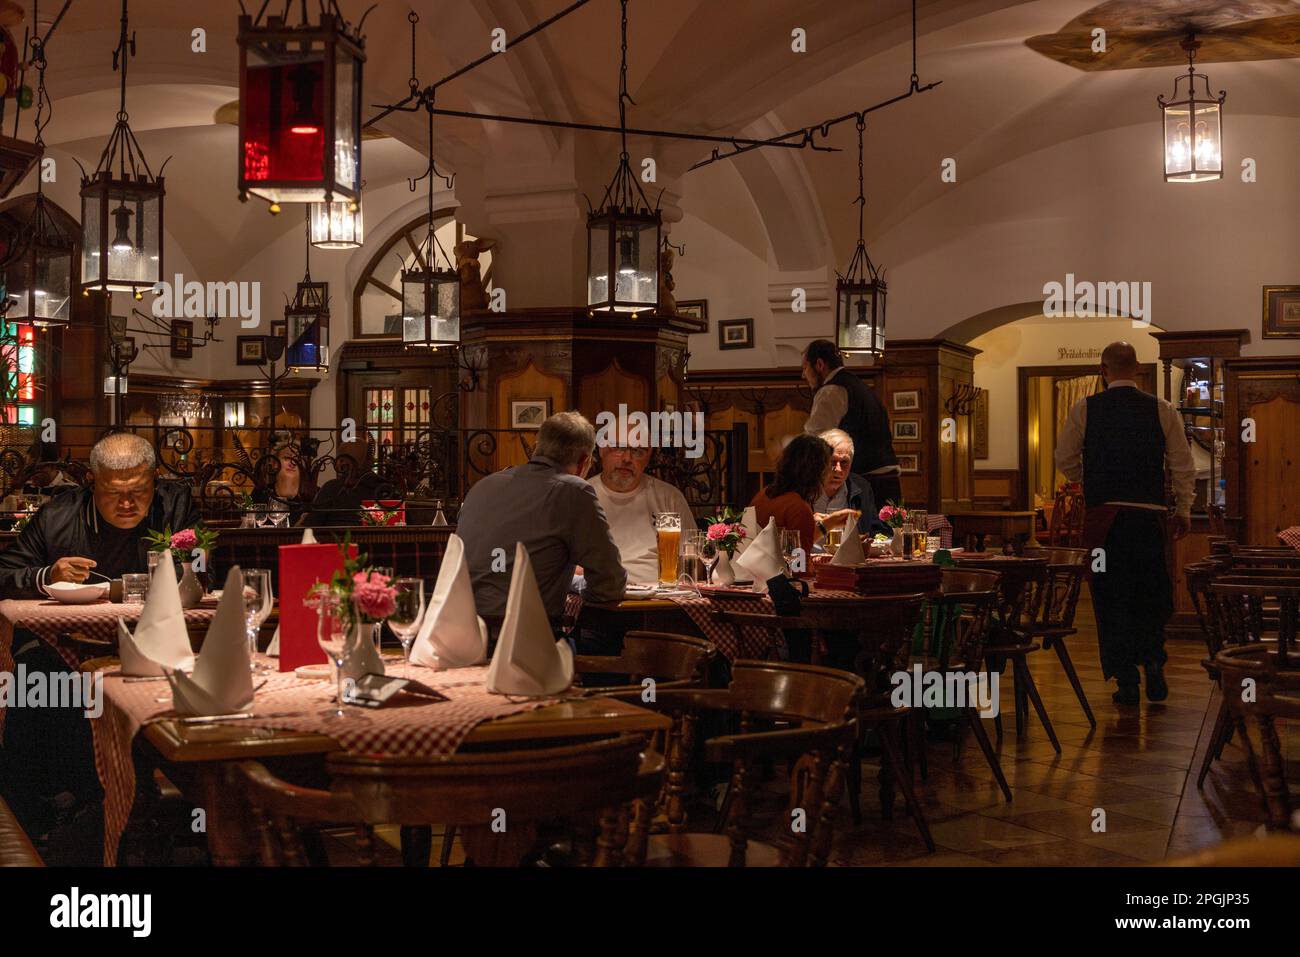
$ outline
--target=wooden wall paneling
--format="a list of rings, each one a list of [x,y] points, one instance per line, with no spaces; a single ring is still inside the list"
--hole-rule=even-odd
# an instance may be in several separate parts
[[[973,474],[973,490],[972,499],[977,509],[998,508],[1012,510],[1020,499],[1021,473],[1015,469],[977,469]]]
[[[503,423],[501,428],[509,429],[511,421],[511,405],[512,401],[549,399],[551,413],[568,408],[567,388],[564,378],[558,374],[543,372],[530,360],[521,370],[500,376],[495,391],[496,421]],[[496,450],[495,469],[498,470],[527,462],[530,448],[535,445],[536,435],[513,434],[500,437]]]
[[[1246,467],[1245,496],[1249,506],[1245,516],[1246,544],[1275,547],[1278,543],[1276,532],[1300,524],[1300,483],[1297,479],[1296,465],[1300,462],[1300,403],[1283,395],[1276,395],[1268,400],[1247,405],[1245,415],[1255,420],[1257,440],[1246,447]]]

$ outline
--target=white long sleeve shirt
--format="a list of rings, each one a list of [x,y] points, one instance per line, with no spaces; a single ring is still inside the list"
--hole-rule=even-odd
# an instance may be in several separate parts
[[[1182,418],[1169,402],[1158,398],[1158,413],[1165,439],[1165,459],[1171,475],[1177,515],[1190,516],[1194,493],[1196,468],[1186,436]],[[1083,453],[1087,414],[1087,399],[1082,399],[1071,408],[1061,432],[1057,437],[1055,464],[1071,483],[1082,481],[1083,465]],[[1115,501],[1106,503],[1163,512],[1163,506],[1146,503]],[[1138,388],[1135,380],[1117,380],[1109,383],[1107,388],[1128,387]]]

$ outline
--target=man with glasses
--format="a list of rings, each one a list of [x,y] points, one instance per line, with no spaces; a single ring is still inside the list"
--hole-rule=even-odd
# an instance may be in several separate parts
[[[695,526],[690,507],[681,490],[644,472],[653,452],[649,447],[601,447],[599,451],[601,473],[590,480],[607,520],[629,583],[655,583],[659,577],[657,537],[653,517],[655,513],[672,512],[681,516],[683,530],[693,530]]]
[[[133,433],[113,433],[98,441],[89,453],[93,486],[57,495],[35,514],[12,545],[0,554],[0,599],[45,597],[47,585],[58,582],[102,581],[148,570],[145,536],[150,529],[162,530],[169,525],[173,531],[194,527],[199,517],[186,484],[155,481],[155,455],[152,443]]]
[[[187,485],[155,481],[155,453],[151,442],[131,433],[113,433],[98,441],[89,453],[93,486],[59,493],[32,517],[15,542],[0,554],[0,598],[41,598],[53,582],[101,581],[147,571],[146,531],[170,526],[175,531],[193,527],[199,518]],[[8,708],[0,757],[0,785],[28,832],[41,840],[51,864],[91,865],[100,863],[101,839],[97,839],[102,794],[96,774],[90,730],[82,708]],[[13,636],[13,658],[28,676],[45,672],[53,682],[69,669],[56,650],[21,628]]]

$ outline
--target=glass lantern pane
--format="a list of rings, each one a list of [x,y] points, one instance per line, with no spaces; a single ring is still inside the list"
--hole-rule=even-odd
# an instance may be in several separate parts
[[[643,256],[642,243],[642,231],[636,224],[616,223],[616,228],[614,256],[616,273],[615,288],[615,298],[618,303],[639,303],[643,276],[641,265]]]
[[[416,320],[422,321],[425,314],[425,285],[421,272],[415,272],[408,277],[404,277],[402,282],[403,304],[402,313],[405,331],[407,321]],[[409,339],[404,330],[404,339]]]
[[[134,288],[133,284],[148,285],[158,282],[160,261],[160,224],[159,220],[160,198],[156,195],[142,197],[137,193],[124,190],[109,190],[108,268],[105,277],[109,288],[128,291]]]
[[[873,326],[873,291],[856,288],[840,289],[837,298],[837,344],[842,350],[852,352],[871,352],[878,338]],[[879,337],[883,341],[883,330]]]
[[[437,318],[433,324],[433,338],[440,342],[459,343],[460,336],[459,277],[437,283]]]
[[[363,241],[362,205],[358,202],[356,212],[351,211],[352,200],[336,200],[328,203],[312,203],[310,209],[311,244],[319,248],[349,248],[362,245]]]
[[[38,249],[34,255],[36,277],[34,287],[33,320],[39,323],[67,323],[70,317],[71,269],[71,253]]]
[[[659,231],[656,223],[649,223],[638,226],[638,249],[639,253],[637,279],[631,300],[651,308],[658,302],[658,287]]]
[[[244,108],[242,155],[244,179],[250,183],[286,181],[320,181],[324,171],[325,101],[323,40],[312,40],[306,49],[299,43],[275,53],[270,47],[251,42],[247,45],[247,65],[244,88],[241,92]]]
[[[334,149],[335,179],[338,184],[355,190],[359,175],[359,135],[358,108],[360,77],[360,66],[346,50],[340,48],[336,50],[334,104],[335,136]]]
[[[1185,103],[1167,105],[1164,110],[1164,144],[1166,177],[1190,172],[1192,151],[1190,114]]]
[[[293,367],[316,367],[319,362],[319,340],[322,327],[318,317],[312,314],[288,313],[286,317],[287,325],[288,344],[285,355],[287,365]]]
[[[609,227],[606,222],[589,224],[588,305],[604,305],[609,299]]]
[[[1197,103],[1192,126],[1194,159],[1197,171],[1213,174],[1222,174],[1221,139],[1221,111],[1218,102]]]
[[[82,219],[83,225],[81,278],[84,283],[100,280],[100,203],[98,194],[83,198],[82,207]]]

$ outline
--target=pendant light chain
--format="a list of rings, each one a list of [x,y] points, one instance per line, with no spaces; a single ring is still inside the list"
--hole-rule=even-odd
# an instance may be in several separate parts
[[[628,0],[621,0],[621,56],[619,102],[619,113],[621,137],[621,157],[623,162],[627,163],[629,156],[627,148],[626,115],[626,101],[630,99],[627,89],[628,37]]]
[[[123,0],[120,27],[119,43],[113,54],[114,70],[120,69],[121,74],[120,89],[120,106],[117,118],[120,122],[126,122],[129,118],[126,107],[127,67],[130,57],[134,55],[134,38],[128,39],[128,0]]]
[[[919,86],[919,78],[917,62],[917,0],[912,0],[912,71],[910,79],[911,88],[914,90]]]

